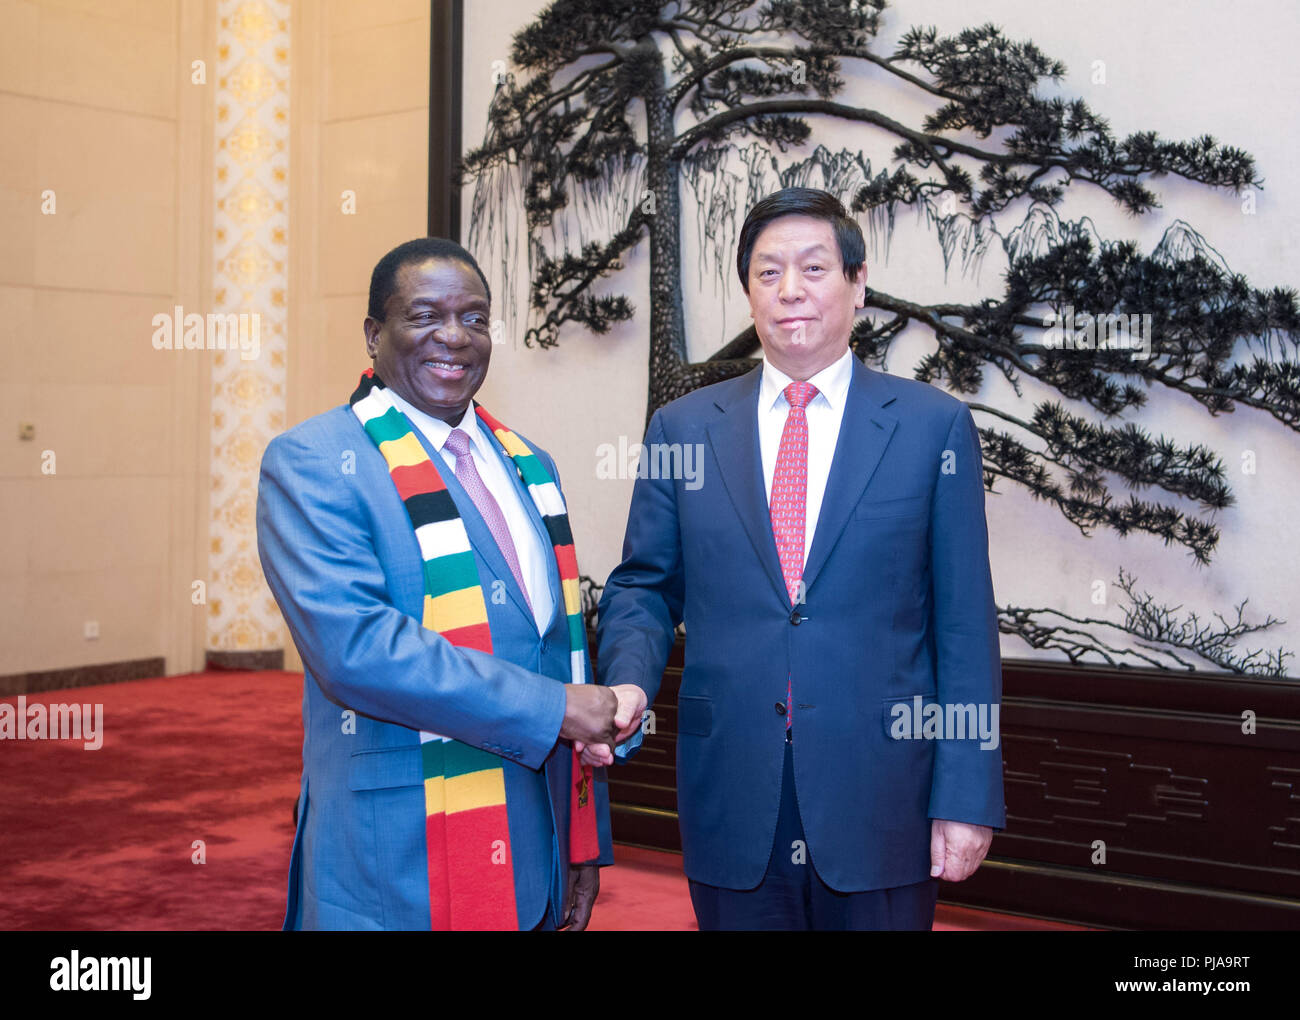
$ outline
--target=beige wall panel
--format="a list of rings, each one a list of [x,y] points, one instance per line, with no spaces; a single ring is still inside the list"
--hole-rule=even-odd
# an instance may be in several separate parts
[[[3,436],[4,442],[0,444],[0,478],[29,478],[40,477],[41,452],[44,447],[38,430],[36,442],[19,441],[17,437],[17,424],[22,421],[33,422],[36,399],[31,387],[24,382],[0,383],[0,408],[4,408],[6,420],[10,423]]]
[[[0,188],[0,222],[5,226],[0,232],[0,283],[18,285],[30,285],[35,281],[35,254],[36,220],[38,215],[36,195],[31,192]],[[0,130],[5,123],[0,120]]]
[[[61,203],[59,215],[41,217],[36,229],[34,278],[37,285],[120,291],[141,294],[157,294],[164,303],[175,287],[174,235],[176,227],[175,210],[138,200],[89,198],[69,208]],[[140,238],[126,243],[125,238]]]
[[[323,5],[324,15],[323,33],[327,36],[406,21],[421,21],[425,29],[424,36],[428,37],[430,6],[428,0],[386,0],[382,3],[374,3],[367,0],[325,0]]]
[[[200,6],[195,0],[39,0],[39,6],[70,13],[85,14],[138,26],[144,25],[169,33],[174,30],[178,4],[182,3]]]
[[[28,378],[24,367],[39,358],[48,330],[43,322],[39,333],[36,327],[36,313],[37,293],[34,288],[0,285],[0,362],[7,374],[22,379]],[[0,438],[10,438],[4,432],[14,423],[0,420]],[[0,443],[0,450],[6,447],[7,443]]]
[[[427,227],[427,155],[423,139],[427,137],[427,111],[421,110],[326,125],[322,130],[319,281],[321,294],[332,295],[366,292],[374,264],[383,253],[399,243],[424,234]],[[356,214],[343,214],[340,197],[345,189],[356,192]]]
[[[15,668],[2,667],[6,673],[49,668],[49,662],[57,662],[59,668],[128,660],[160,654],[164,643],[162,617],[164,572],[159,568],[133,565],[106,570],[39,574],[30,579],[24,611],[24,640],[18,655],[27,658]],[[84,625],[91,619],[99,624],[99,638],[91,640],[84,637]]]
[[[57,456],[57,478],[117,479],[128,485],[166,474],[170,469],[170,433],[174,420],[170,387],[135,385],[83,385],[49,384],[38,386],[32,412],[37,429],[38,443],[22,445],[53,449]],[[113,542],[120,524],[101,520],[97,507],[81,507],[87,518],[81,529],[96,533],[104,542]]]
[[[427,219],[425,204],[414,197],[376,203],[364,217],[341,217],[323,222],[321,233],[323,243],[331,252],[331,258],[322,265],[322,294],[330,297],[368,292],[370,277],[375,264],[382,255],[400,243],[425,235]]]
[[[37,177],[40,188],[56,191],[57,213],[40,217],[36,237],[35,279],[42,285],[171,295],[175,289],[176,171],[176,128],[173,122],[50,103],[39,122],[37,137]]]
[[[0,93],[0,122],[5,128],[5,144],[0,145],[0,189],[26,193],[35,206],[38,188],[36,140],[38,124],[48,105],[33,98]]]
[[[27,629],[28,577],[27,573],[7,574],[0,575],[0,588],[0,675],[4,675],[27,671],[30,662],[37,661],[32,650],[32,638]],[[7,500],[9,487],[13,483],[0,482],[0,494]]]
[[[45,105],[34,99],[0,93],[0,127],[7,142],[0,146],[0,243],[0,283],[31,284],[34,280],[36,221],[39,212],[41,188],[38,184],[36,143],[38,127]],[[3,72],[5,57],[0,53],[0,76]]]
[[[172,319],[174,304],[169,297],[44,288],[32,291],[35,322],[39,323],[39,335],[29,354],[33,381],[38,383],[164,386],[169,395],[178,360],[206,357],[202,352],[156,350],[152,343],[154,315],[163,314]],[[0,309],[4,308],[3,289],[0,289]]]
[[[0,90],[30,94],[35,93],[38,79],[37,45],[38,13],[36,4],[25,0],[0,0],[0,25],[4,26],[0,34]]]
[[[64,478],[58,476],[41,478],[41,484],[31,489],[30,504],[32,522],[31,560],[41,575],[106,570],[161,569],[166,562],[168,518],[171,511],[166,501],[167,482],[165,477]]]
[[[31,535],[32,529],[31,500],[33,488],[40,484],[41,480],[25,478],[0,478],[0,503],[4,508],[4,527],[0,529],[0,579],[0,588],[7,588],[23,580],[31,567]]]
[[[323,74],[325,121],[362,117],[370,118],[383,113],[428,107],[429,78],[428,74],[429,42],[428,18],[355,30],[327,37]],[[427,130],[422,137],[427,146]]]
[[[112,10],[113,4],[94,4],[95,14],[44,5],[40,11],[38,31],[38,91],[43,97],[164,117],[175,117],[177,67],[174,26],[169,21],[161,27],[139,21],[126,21],[102,16],[102,10]]]
[[[299,337],[301,356],[312,360],[313,366],[309,388],[300,407],[301,420],[344,403],[356,385],[361,372],[371,364],[365,352],[362,324],[365,314],[366,298],[364,294],[321,298],[320,304],[324,326],[319,337]]]
[[[206,466],[208,354],[154,351],[152,317],[179,304],[187,311],[208,312],[212,300],[198,285],[210,264],[211,134],[217,10],[210,0],[0,0],[0,129],[7,140],[0,151],[0,352],[10,373],[0,388],[0,492],[6,522],[0,544],[0,673],[46,670],[164,655],[171,673],[201,666],[201,633],[208,607],[191,605],[188,592],[209,542],[196,508],[211,488]],[[190,84],[190,60],[208,60],[209,86]],[[53,189],[58,207],[52,216],[39,212],[42,189]],[[54,477],[41,475],[41,453],[50,448],[57,457]],[[82,634],[86,619],[99,619],[102,637],[88,642]],[[35,424],[35,441],[17,439],[19,422]]]
[[[177,128],[174,121],[60,103],[43,103],[38,122],[36,180],[40,188],[54,188],[62,194],[68,192],[118,201],[124,198],[166,209],[175,209]]]

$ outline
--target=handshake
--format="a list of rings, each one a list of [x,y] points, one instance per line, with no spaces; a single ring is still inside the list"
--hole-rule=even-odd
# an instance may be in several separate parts
[[[566,711],[560,733],[560,738],[572,740],[583,764],[594,766],[613,764],[613,747],[629,738],[639,729],[647,703],[645,692],[634,684],[625,684],[606,687],[591,684],[567,684],[566,689]]]

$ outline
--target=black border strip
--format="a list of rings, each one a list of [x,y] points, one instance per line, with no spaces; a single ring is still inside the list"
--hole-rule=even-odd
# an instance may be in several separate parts
[[[431,0],[429,127],[427,225],[428,235],[460,240],[461,205],[459,185],[454,178],[462,149],[463,55],[464,0]]]

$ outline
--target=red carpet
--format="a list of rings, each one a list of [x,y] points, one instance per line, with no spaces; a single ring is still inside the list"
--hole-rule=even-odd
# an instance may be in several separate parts
[[[301,675],[281,672],[201,674],[45,692],[27,696],[28,703],[103,703],[103,745],[97,750],[85,750],[79,740],[0,741],[0,858],[3,862],[4,894],[0,901],[0,929],[277,929],[283,920],[287,866],[292,840],[291,814],[301,765]],[[197,839],[205,844],[206,864],[192,863]]]
[[[615,845],[616,866],[602,870],[600,895],[589,928],[595,930],[697,930],[679,854]],[[1073,925],[1007,915],[940,903],[937,909],[933,931],[1026,931],[1087,930]]]
[[[204,673],[26,695],[27,704],[103,704],[103,743],[97,751],[84,748],[82,740],[0,740],[0,930],[185,930],[278,929],[282,922],[288,861],[293,835],[291,816],[301,765],[301,673]],[[590,926],[592,930],[691,930],[696,927],[678,855],[617,846],[617,866],[602,870],[602,889]],[[1071,927],[940,905],[935,930],[1048,930]],[[202,841],[206,863],[195,863],[195,841]]]

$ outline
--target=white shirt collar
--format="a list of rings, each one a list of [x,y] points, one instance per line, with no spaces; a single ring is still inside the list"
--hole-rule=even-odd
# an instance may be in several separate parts
[[[839,359],[816,374],[808,380],[818,391],[818,395],[814,400],[825,399],[831,408],[842,408],[847,399],[847,394],[852,378],[852,367],[853,352],[849,348]],[[775,408],[778,400],[783,400],[783,391],[794,380],[773,365],[765,356],[763,360],[759,406],[761,410],[770,410]]]
[[[442,451],[453,428],[458,428],[466,433],[482,457],[498,456],[496,449],[480,427],[473,400],[458,425],[454,426],[415,407],[389,387],[385,390],[397,407],[433,444],[437,450]]]

